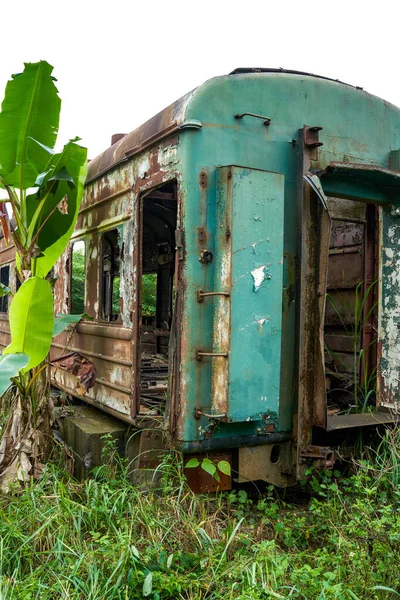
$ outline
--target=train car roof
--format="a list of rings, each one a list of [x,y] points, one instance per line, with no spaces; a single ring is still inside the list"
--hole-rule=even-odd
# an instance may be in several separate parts
[[[90,161],[86,183],[90,183],[100,177],[119,164],[129,160],[134,155],[153,145],[159,140],[181,129],[193,127],[193,123],[185,123],[186,109],[193,95],[206,84],[202,84],[176,101],[115,143],[97,157]],[[341,81],[310,73],[293,70],[270,68],[237,68],[227,75],[214,78],[214,80],[232,76],[236,78],[242,75],[275,74],[291,75],[302,78],[307,77],[328,81],[358,90],[363,90],[363,88],[345,83]]]

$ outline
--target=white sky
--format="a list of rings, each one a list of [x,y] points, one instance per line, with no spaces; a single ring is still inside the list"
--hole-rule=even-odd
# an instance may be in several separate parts
[[[0,86],[3,90],[10,74],[22,71],[23,63],[44,59],[52,64],[63,103],[60,132],[60,141],[79,135],[92,158],[108,147],[112,133],[131,131],[176,99],[211,77],[227,73],[237,67],[280,67],[316,73],[353,84],[400,106],[399,29],[400,1],[342,0],[305,2],[301,0],[203,0],[199,1],[165,0],[161,1],[105,0],[15,0],[2,3]]]

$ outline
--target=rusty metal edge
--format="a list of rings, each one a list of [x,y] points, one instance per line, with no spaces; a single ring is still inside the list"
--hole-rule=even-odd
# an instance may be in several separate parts
[[[141,152],[154,145],[158,142],[168,137],[179,130],[180,126],[177,124],[160,132],[160,133],[149,138],[145,142],[134,147],[130,150],[120,159],[110,163],[101,170],[97,172],[91,177],[86,179],[85,186],[97,180],[107,173],[121,164],[128,161],[133,157]],[[128,134],[129,136],[134,134],[137,130],[135,130],[132,134]]]
[[[119,358],[106,355],[87,350],[82,350],[82,348],[67,346],[58,343],[52,342],[51,346],[58,349],[69,352],[76,352],[80,353],[83,352],[84,354],[93,358],[97,358],[104,361],[132,367],[134,362],[125,360]]]
[[[133,190],[133,186],[129,186],[127,187],[122,189],[99,200],[97,200],[95,204],[96,208],[100,205],[132,191]],[[79,215],[86,212],[90,210],[93,210],[94,206],[93,204],[88,204],[79,210]]]
[[[86,396],[76,393],[76,391],[57,383],[57,387],[62,390],[76,398],[96,408],[96,409],[101,410],[127,423],[136,427],[138,426],[138,420],[142,423],[147,420],[153,422],[161,423],[162,418],[155,415],[147,414],[138,414],[138,418],[134,418],[127,414],[121,413],[107,406],[108,405],[101,404],[101,409],[98,402]]]
[[[261,435],[255,434],[229,437],[229,448],[238,448],[244,446],[255,446],[279,443],[293,441],[293,437],[292,432],[277,432],[269,434]],[[184,453],[197,452],[204,452],[210,450],[219,450],[226,449],[227,438],[222,437],[220,438],[212,438],[205,440],[191,442],[182,440],[177,440],[174,447]]]

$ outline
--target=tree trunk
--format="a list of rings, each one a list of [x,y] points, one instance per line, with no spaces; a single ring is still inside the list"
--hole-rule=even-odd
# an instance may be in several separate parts
[[[11,483],[16,481],[25,482],[29,481],[31,477],[36,478],[40,475],[52,449],[54,443],[51,428],[54,418],[54,407],[50,396],[49,367],[42,365],[34,369],[30,373],[20,376],[9,392],[4,396],[2,409],[3,413],[7,411],[7,415],[0,446],[0,489],[4,491],[8,490]]]

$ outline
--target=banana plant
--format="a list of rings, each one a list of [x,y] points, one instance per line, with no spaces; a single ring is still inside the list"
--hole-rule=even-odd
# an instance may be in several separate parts
[[[42,362],[48,354],[55,327],[51,284],[46,277],[68,244],[76,223],[82,195],[87,166],[87,150],[78,144],[79,138],[71,139],[59,153],[55,151],[61,103],[52,73],[53,67],[43,60],[37,63],[26,63],[23,72],[13,76],[7,84],[0,114],[0,221],[6,243],[13,243],[15,247],[17,275],[22,285],[12,298],[9,315],[10,320],[11,344],[4,350],[0,366],[0,395],[19,373],[27,373]],[[79,316],[65,316],[62,321],[56,320],[58,334]],[[2,288],[1,293],[11,294],[11,290]]]
[[[51,284],[46,277],[67,246],[75,226],[81,201],[87,166],[87,150],[78,144],[78,138],[68,141],[61,151],[55,151],[59,122],[61,103],[52,73],[53,67],[44,61],[36,63],[27,63],[22,73],[13,76],[7,84],[0,114],[0,220],[5,242],[14,244],[17,275],[21,285],[15,294],[5,286],[0,286],[0,295],[11,295],[9,315],[11,342],[0,357],[0,388],[1,406],[7,405],[7,417],[0,442],[0,489],[7,489],[11,481],[22,480],[39,475],[50,453],[52,445],[51,424],[53,419],[49,375],[45,360],[48,354],[53,336],[58,335],[71,323],[77,322],[82,315],[67,315],[54,317],[53,295]]]

